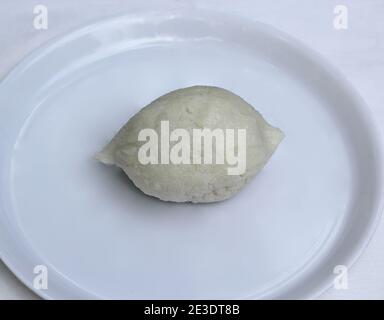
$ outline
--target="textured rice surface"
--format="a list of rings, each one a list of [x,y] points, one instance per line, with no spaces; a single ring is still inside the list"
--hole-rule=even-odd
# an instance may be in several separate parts
[[[182,202],[212,202],[227,199],[235,194],[262,169],[283,138],[282,131],[268,124],[254,108],[240,97],[224,89],[206,86],[194,86],[173,91],[160,97],[136,113],[120,130],[106,147],[96,155],[97,159],[106,164],[112,164],[122,168],[136,186],[146,194],[153,196],[165,201]],[[232,166],[226,164],[151,164],[143,165],[138,160],[138,150],[145,142],[138,142],[138,135],[140,130],[146,128],[153,128],[160,136],[160,121],[169,120],[170,130],[183,128],[189,131],[192,138],[192,128],[227,129],[246,129],[246,171],[240,175],[227,175],[227,168]],[[235,147],[238,141],[235,135]]]

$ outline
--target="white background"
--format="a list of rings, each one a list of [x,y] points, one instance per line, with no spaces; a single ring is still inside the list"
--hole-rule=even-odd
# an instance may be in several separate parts
[[[134,8],[143,7],[150,9],[154,3],[166,6],[195,6],[225,11],[270,24],[294,36],[328,58],[335,67],[339,68],[360,93],[375,114],[378,123],[384,126],[384,0],[267,0],[263,1],[241,0],[207,0],[203,1],[183,0],[154,1],[114,0],[42,0],[38,1],[30,0],[17,1],[13,0],[2,0],[0,4],[0,77],[5,76],[10,69],[28,53],[46,41],[84,24],[112,15],[127,13]],[[372,240],[363,255],[349,271],[349,290],[339,290],[331,289],[322,295],[320,299],[384,299],[384,221],[383,219]],[[19,282],[13,274],[0,262],[0,299],[36,299],[37,297]],[[33,7],[38,4],[47,6],[49,15],[48,30],[37,30],[33,28]],[[348,30],[336,30],[333,25],[335,5],[345,5],[348,9]]]

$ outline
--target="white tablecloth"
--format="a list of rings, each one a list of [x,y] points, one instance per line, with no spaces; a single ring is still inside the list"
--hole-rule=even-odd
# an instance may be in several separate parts
[[[25,0],[21,1],[9,0],[1,0],[0,5],[0,77],[4,76],[11,68],[29,52],[49,39],[92,21],[113,15],[130,12],[133,8],[160,6],[196,6],[236,13],[245,17],[270,24],[298,38],[325,56],[344,73],[360,93],[374,112],[379,123],[384,125],[384,1],[376,0],[321,0],[265,0],[261,1],[249,0],[201,0],[196,1],[190,0],[139,1],[129,0],[61,0]],[[322,295],[320,299],[384,299],[384,219],[383,219],[370,244],[356,264],[349,271],[349,290],[336,290],[332,288]],[[0,262],[0,299],[36,299],[37,297],[19,282],[13,274]],[[38,4],[45,5],[48,9],[48,30],[36,30],[33,26],[33,7]],[[348,30],[335,30],[333,23],[335,6],[341,4],[348,8]]]

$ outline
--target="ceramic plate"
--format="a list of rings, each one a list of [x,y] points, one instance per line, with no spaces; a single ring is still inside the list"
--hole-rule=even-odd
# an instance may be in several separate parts
[[[335,265],[350,265],[365,246],[379,217],[383,177],[379,135],[365,104],[340,74],[322,58],[292,38],[266,25],[208,11],[135,12],[91,25],[51,42],[26,58],[0,84],[0,256],[9,268],[29,287],[44,298],[164,299],[312,298],[332,283]],[[258,109],[270,123],[284,130],[286,138],[261,173],[234,198],[220,203],[194,205],[166,203],[142,194],[119,169],[101,165],[92,158],[131,116],[155,98],[172,90],[197,84],[223,87],[239,95]],[[48,271],[48,289],[34,288],[37,266],[46,266]]]

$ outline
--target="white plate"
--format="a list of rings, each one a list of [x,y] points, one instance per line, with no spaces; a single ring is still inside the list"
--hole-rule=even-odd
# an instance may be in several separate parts
[[[383,182],[382,158],[378,133],[363,102],[341,76],[320,57],[290,37],[264,25],[211,12],[195,11],[160,12],[134,13],[91,25],[50,43],[29,56],[12,71],[0,85],[0,176],[1,180],[0,245],[1,258],[22,281],[44,298],[308,298],[317,294],[332,282],[335,265],[349,265],[364,248],[378,220]],[[127,119],[153,99],[171,90],[197,84],[220,86],[237,93],[257,108],[273,124],[283,129],[287,136],[263,171],[237,196],[225,202],[199,205],[165,203],[144,195],[133,186],[120,170],[99,164],[91,158],[114,134]],[[47,265],[49,273],[48,290],[38,290],[33,287],[35,265]]]

